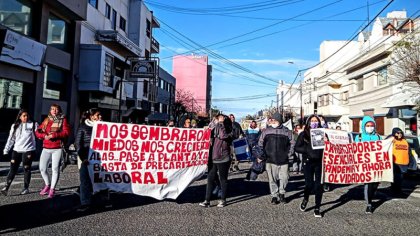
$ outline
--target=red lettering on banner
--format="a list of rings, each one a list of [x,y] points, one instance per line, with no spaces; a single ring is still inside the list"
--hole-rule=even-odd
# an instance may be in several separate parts
[[[108,138],[108,125],[106,124],[97,124],[96,135],[95,139],[96,138],[100,138],[100,137],[104,138]]]
[[[149,138],[147,139],[152,140],[159,140],[159,137],[160,127],[155,126],[151,126],[149,130]]]
[[[94,139],[93,142],[92,149],[95,150],[99,151],[104,150],[104,140],[102,139]]]
[[[368,142],[363,142],[364,146],[364,151],[366,152],[370,152],[370,143]]]
[[[120,127],[119,138],[123,139],[127,137],[128,135],[128,126],[126,124],[122,124]]]

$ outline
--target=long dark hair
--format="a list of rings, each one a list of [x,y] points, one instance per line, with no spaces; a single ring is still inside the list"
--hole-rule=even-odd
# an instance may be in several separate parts
[[[233,124],[231,120],[228,116],[224,115],[223,114],[224,118],[223,125],[227,134],[231,133],[233,130]]]
[[[322,128],[320,119],[316,114],[312,114],[314,115],[309,116],[306,121],[305,123],[305,127],[303,133],[304,131],[304,137],[306,141],[309,141],[310,139],[310,128],[311,130],[310,124],[310,120],[314,117],[316,118],[318,122],[318,127],[316,128]]]
[[[30,117],[28,111],[26,109],[22,109],[20,110],[19,111],[17,117],[13,125],[13,132],[12,136],[14,136],[16,132],[16,130],[22,122],[20,118],[24,112],[25,113],[28,115],[28,122],[30,121]]]
[[[90,119],[90,117],[94,115],[99,112],[100,114],[100,110],[97,108],[91,108],[89,109],[84,112],[83,112],[81,120],[81,123],[85,122],[85,120]]]

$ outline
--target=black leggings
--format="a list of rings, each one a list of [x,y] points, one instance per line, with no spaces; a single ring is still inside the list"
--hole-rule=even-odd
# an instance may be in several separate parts
[[[309,196],[312,191],[313,190],[315,194],[315,208],[319,209],[321,205],[323,190],[321,182],[322,168],[322,162],[320,161],[312,161],[310,160],[305,163],[303,168],[304,170],[305,185],[304,194],[304,199],[307,200],[309,199]]]
[[[221,200],[226,200],[227,184],[228,174],[230,165],[230,161],[226,161],[228,162],[220,163],[213,163],[209,170],[208,175],[207,181],[206,196],[205,201],[210,201],[215,182],[215,181],[219,174],[220,181],[220,185],[222,192],[221,196]]]
[[[26,190],[29,186],[31,178],[31,169],[33,158],[35,157],[35,153],[36,152],[32,151],[21,153],[14,151],[13,150],[11,159],[10,170],[7,176],[6,185],[6,187],[8,190],[17,173],[19,168],[20,164],[23,163],[24,177],[24,187]]]

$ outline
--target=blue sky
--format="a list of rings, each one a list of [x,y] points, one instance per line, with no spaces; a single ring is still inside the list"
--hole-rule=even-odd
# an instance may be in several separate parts
[[[212,87],[212,99],[234,98],[265,94],[269,95],[275,93],[277,83],[272,81],[283,80],[287,83],[291,83],[295,77],[298,70],[312,66],[319,60],[319,44],[325,40],[348,40],[371,19],[388,4],[388,0],[272,0],[145,0],[146,4],[161,23],[161,28],[154,31],[154,36],[160,43],[160,50],[161,66],[170,73],[172,72],[172,61],[171,56],[187,52],[191,54],[190,50],[205,46],[217,55],[209,55],[210,64],[214,66]],[[275,104],[276,96],[258,99],[235,101],[213,101],[212,105],[220,109],[225,113],[234,113],[238,117],[256,113],[259,110]],[[394,10],[406,10],[408,16],[419,15],[420,1],[416,0],[394,0],[380,16],[385,16],[387,12]],[[257,75],[246,72],[228,64],[224,58],[250,71],[257,73]],[[210,53],[197,50],[195,54],[208,54]]]

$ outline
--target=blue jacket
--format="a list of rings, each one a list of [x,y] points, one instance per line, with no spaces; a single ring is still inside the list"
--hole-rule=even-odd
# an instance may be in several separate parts
[[[381,140],[382,138],[376,132],[376,123],[372,117],[368,116],[364,116],[362,120],[361,132],[362,133],[356,136],[354,141],[356,142],[373,141]],[[370,134],[367,133],[365,127],[365,126],[367,122],[373,122],[375,125],[375,130]]]

